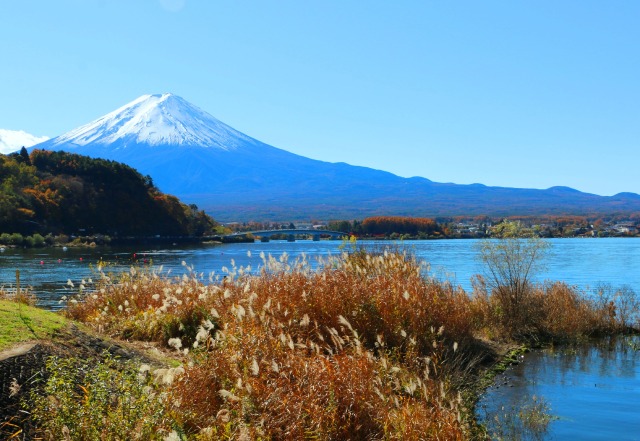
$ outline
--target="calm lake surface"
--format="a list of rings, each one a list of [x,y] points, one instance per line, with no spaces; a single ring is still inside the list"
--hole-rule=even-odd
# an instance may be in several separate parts
[[[546,439],[564,440],[611,439],[640,440],[640,351],[616,343],[612,346],[590,346],[567,352],[537,352],[526,356],[525,362],[509,370],[497,380],[496,385],[488,390],[479,407],[480,417],[503,406],[507,408],[535,395],[542,396],[551,407],[551,413],[561,418],[552,423]],[[299,241],[293,242],[274,241],[267,243],[201,245],[192,247],[171,246],[160,248],[152,246],[89,248],[6,249],[0,253],[0,286],[12,289],[15,285],[15,270],[21,271],[21,284],[31,286],[38,297],[41,307],[59,309],[61,297],[74,293],[67,285],[69,279],[77,285],[81,280],[93,277],[92,267],[101,260],[113,264],[109,271],[126,271],[133,264],[161,266],[172,275],[181,275],[188,272],[182,261],[208,280],[209,274],[224,276],[223,267],[251,267],[252,272],[258,271],[262,263],[260,252],[278,258],[286,253],[290,261],[304,254],[313,266],[318,259],[339,255],[343,247],[342,241]],[[551,248],[545,262],[546,267],[537,280],[560,280],[590,291],[602,282],[617,287],[626,284],[640,294],[640,238],[604,238],[600,239],[550,239]],[[441,240],[392,242],[360,241],[357,245],[373,249],[395,246],[409,250],[429,264],[429,275],[448,280],[470,291],[470,277],[482,273],[477,251],[478,240]]]
[[[550,413],[554,418],[544,439],[563,440],[640,440],[640,337],[624,337],[577,347],[541,350],[525,355],[523,362],[510,368],[498,378],[478,404],[477,415],[487,423],[491,434],[501,433],[495,419],[497,414],[504,425],[504,410],[519,409],[533,404],[532,397],[543,398],[550,408]]]
[[[286,252],[290,261],[304,254],[313,265],[318,259],[339,255],[344,246],[341,241],[299,241],[293,242],[273,241],[266,243],[200,245],[189,247],[171,246],[158,248],[154,246],[75,248],[16,249],[6,248],[0,255],[0,286],[15,287],[15,271],[20,269],[22,286],[31,286],[38,297],[42,307],[54,309],[58,307],[60,298],[70,293],[67,285],[68,279],[75,283],[92,277],[92,269],[100,260],[113,264],[109,271],[126,271],[133,263],[160,266],[173,275],[180,275],[186,272],[183,261],[207,278],[210,273],[223,276],[223,267],[231,267],[233,261],[237,267],[250,267],[253,272],[258,271],[262,263],[260,252],[278,258]],[[640,238],[603,238],[599,239],[550,239],[551,247],[545,263],[547,268],[537,277],[541,280],[561,280],[584,289],[594,288],[598,283],[608,283],[614,286],[628,285],[640,293]],[[360,241],[357,245],[373,249],[394,246],[408,250],[429,264],[429,275],[450,281],[466,290],[471,290],[471,276],[482,273],[482,267],[478,259],[477,240],[435,240],[398,242]]]

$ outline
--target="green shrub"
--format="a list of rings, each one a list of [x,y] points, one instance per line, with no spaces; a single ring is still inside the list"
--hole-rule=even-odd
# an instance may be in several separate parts
[[[33,241],[33,246],[38,247],[43,247],[45,244],[45,237],[44,237],[36,232],[32,237]]]
[[[161,398],[146,375],[141,374],[139,369],[133,363],[120,363],[107,355],[103,361],[90,363],[73,358],[50,357],[46,364],[48,378],[41,389],[36,388],[30,395],[30,400],[23,405],[30,412],[40,434],[46,439],[93,440],[149,440],[164,439],[171,430],[171,426],[165,413],[165,407]]]
[[[23,244],[27,247],[32,248],[35,246],[35,242],[33,236],[27,236],[23,238]]]
[[[23,244],[24,239],[22,235],[18,233],[14,233],[9,236],[8,241],[9,244],[18,246]]]

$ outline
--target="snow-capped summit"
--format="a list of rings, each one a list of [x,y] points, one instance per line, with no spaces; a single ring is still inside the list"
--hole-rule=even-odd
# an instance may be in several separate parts
[[[46,136],[38,137],[21,130],[17,131],[14,130],[0,129],[0,153],[5,154],[11,153],[16,151],[23,147],[29,147],[47,140],[50,139]]]
[[[209,114],[178,96],[168,93],[162,94],[144,95],[112,112],[56,138],[47,143],[47,148],[54,149],[58,146],[74,146],[100,145],[121,148],[136,144],[145,144],[149,146],[164,145],[210,147],[226,150],[233,150],[246,143],[254,140],[226,125]]]
[[[170,94],[144,96],[94,121],[60,136],[36,145],[32,149],[60,150],[125,163],[150,176],[159,189],[214,213],[216,218],[225,220],[288,219],[307,219],[311,216],[322,219],[345,219],[376,215],[452,216],[557,213],[640,211],[640,200],[637,195],[605,197],[570,191],[521,189],[435,183],[422,177],[404,178],[382,171],[340,163],[330,163],[306,158],[266,144],[241,133],[181,98]]]

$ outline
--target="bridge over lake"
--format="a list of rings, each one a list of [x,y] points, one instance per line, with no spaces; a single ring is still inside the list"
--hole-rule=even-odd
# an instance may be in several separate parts
[[[293,241],[301,236],[310,237],[315,241],[319,241],[321,237],[330,237],[335,239],[339,239],[343,237],[349,237],[348,233],[327,230],[309,229],[277,229],[275,230],[264,230],[240,232],[222,236],[223,241],[225,240],[232,241],[235,239],[251,236],[258,238],[264,242],[268,242],[272,236],[285,236],[288,241]]]

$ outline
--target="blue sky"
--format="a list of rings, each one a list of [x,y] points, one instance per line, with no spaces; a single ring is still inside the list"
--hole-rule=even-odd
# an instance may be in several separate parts
[[[563,185],[606,196],[623,191],[640,192],[640,25],[640,2],[575,0],[491,1],[201,0],[28,0],[0,2],[0,128],[54,137],[113,110],[146,93],[174,92],[235,128],[266,143],[310,158],[373,167],[405,176],[423,176],[435,181],[535,188]]]

